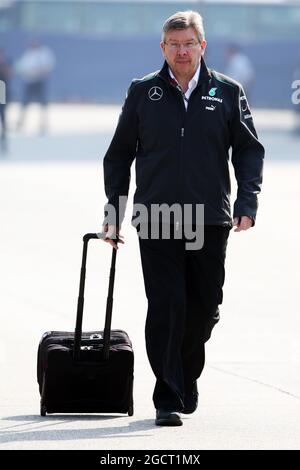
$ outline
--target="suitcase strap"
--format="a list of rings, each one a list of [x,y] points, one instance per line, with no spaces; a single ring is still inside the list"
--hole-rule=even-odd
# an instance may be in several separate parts
[[[79,294],[78,298],[76,322],[74,341],[74,350],[73,352],[74,360],[80,360],[80,352],[82,333],[82,325],[84,302],[84,296],[86,272],[86,266],[88,243],[90,239],[99,239],[103,238],[103,233],[89,233],[84,235],[83,240],[83,246],[82,261],[80,277]],[[106,307],[105,323],[103,339],[103,359],[106,360],[109,358],[109,350],[111,330],[111,326],[113,302],[113,293],[115,276],[116,254],[117,250],[112,247],[112,254],[110,272],[108,292]],[[116,238],[116,242],[118,242],[118,238]]]

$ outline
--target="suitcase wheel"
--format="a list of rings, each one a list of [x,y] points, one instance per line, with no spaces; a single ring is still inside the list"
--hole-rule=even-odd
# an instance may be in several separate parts
[[[128,414],[129,416],[133,416],[134,412],[134,410],[133,405],[130,405],[129,407]]]
[[[46,407],[47,406],[42,405],[41,404],[40,411],[40,415],[42,416],[46,416],[46,410],[47,412]]]

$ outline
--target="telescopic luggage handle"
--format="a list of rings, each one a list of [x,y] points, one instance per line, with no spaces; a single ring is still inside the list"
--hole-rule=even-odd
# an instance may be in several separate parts
[[[86,272],[86,264],[88,244],[89,240],[94,239],[104,239],[104,233],[88,233],[83,236],[83,249],[81,269],[79,291],[77,310],[76,323],[74,341],[74,347],[73,356],[75,360],[79,360],[80,356],[80,350],[82,334],[82,325],[84,302],[84,296]],[[103,341],[103,359],[106,360],[109,358],[109,350],[111,327],[113,300],[113,294],[115,275],[116,253],[116,249],[112,247],[112,254],[110,272],[108,292],[106,307],[105,323]],[[116,244],[119,240],[118,235],[116,237]]]

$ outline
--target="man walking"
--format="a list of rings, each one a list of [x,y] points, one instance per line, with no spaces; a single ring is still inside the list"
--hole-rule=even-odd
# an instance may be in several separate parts
[[[30,44],[16,64],[15,69],[16,73],[19,74],[23,81],[23,92],[20,116],[17,123],[17,130],[21,130],[24,124],[25,116],[28,107],[31,103],[35,102],[39,103],[41,108],[40,123],[40,133],[44,134],[47,128],[47,116],[46,114],[48,102],[48,82],[55,65],[55,56],[50,48],[39,43],[38,41],[34,40]]]
[[[115,237],[119,234],[119,242],[124,243],[120,234],[121,223],[124,216],[124,205],[118,203],[128,195],[131,163],[136,159],[136,189],[133,207],[146,207],[149,219],[135,217],[132,222],[139,230],[139,243],[148,308],[145,333],[147,353],[156,381],[153,397],[157,425],[174,426],[182,425],[181,413],[189,414],[196,410],[198,402],[197,380],[203,370],[205,359],[205,343],[210,337],[213,326],[219,321],[219,306],[222,302],[222,290],[225,273],[224,268],[227,240],[232,226],[238,232],[248,229],[254,225],[257,209],[257,195],[260,191],[264,153],[263,147],[258,141],[248,103],[241,85],[228,77],[207,68],[203,57],[206,46],[202,17],[196,11],[177,12],[164,22],[161,45],[165,61],[162,69],[132,82],[112,141],[104,159],[105,188],[108,201],[103,229],[106,242],[117,248]],[[168,222],[163,217],[153,220],[153,207],[159,205],[192,209],[181,220],[176,212]],[[177,235],[189,226],[195,232],[200,225],[204,232],[204,245],[196,249],[188,249],[186,231],[181,237]],[[230,147],[238,190],[232,218],[230,204],[229,151]],[[159,236],[141,236],[145,227],[153,228],[154,223],[159,226]],[[163,229],[167,224],[171,229],[169,238],[162,236]],[[199,217],[198,205],[204,206],[204,217]],[[115,210],[115,217],[110,216]]]
[[[0,119],[1,123],[0,144],[0,153],[7,153],[7,121],[6,117],[7,111],[7,106],[10,100],[10,81],[12,76],[12,72],[10,62],[7,58],[5,53],[3,49],[0,49],[0,69],[1,93],[3,96],[0,97]]]

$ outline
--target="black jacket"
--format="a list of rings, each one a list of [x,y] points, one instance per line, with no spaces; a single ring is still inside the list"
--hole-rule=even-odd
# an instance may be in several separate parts
[[[136,190],[133,203],[142,203],[149,208],[151,204],[204,204],[205,224],[232,226],[230,203],[229,150],[232,146],[232,160],[238,185],[238,191],[233,214],[235,218],[246,214],[255,220],[258,205],[257,196],[261,188],[264,149],[257,137],[252,118],[244,92],[240,84],[224,75],[208,69],[202,58],[199,80],[196,88],[192,93],[186,110],[181,92],[169,75],[166,61],[161,70],[148,75],[141,79],[134,79],[128,92],[113,139],[104,159],[104,173],[105,189],[108,200],[116,209],[120,219],[118,225],[122,222],[124,213],[118,213],[118,196],[128,196],[131,163],[136,159]]]

